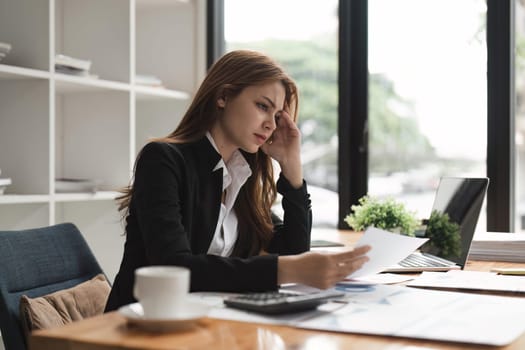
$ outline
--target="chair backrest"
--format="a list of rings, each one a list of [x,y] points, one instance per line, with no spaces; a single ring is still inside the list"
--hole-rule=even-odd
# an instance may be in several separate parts
[[[15,231],[0,231],[0,330],[6,350],[25,350],[27,346],[19,316],[19,309],[20,297],[24,294],[32,298],[42,296],[60,290],[72,287],[90,279],[103,271],[77,227],[70,223],[65,223],[46,227]]]

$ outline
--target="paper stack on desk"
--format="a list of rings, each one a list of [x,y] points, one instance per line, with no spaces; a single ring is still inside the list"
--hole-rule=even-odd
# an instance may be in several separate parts
[[[472,243],[469,255],[469,259],[473,260],[496,261],[521,262],[525,262],[525,233],[493,232],[480,232],[476,234]]]

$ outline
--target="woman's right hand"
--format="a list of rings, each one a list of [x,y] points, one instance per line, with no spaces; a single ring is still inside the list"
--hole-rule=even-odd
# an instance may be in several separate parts
[[[363,264],[369,260],[365,254],[370,250],[370,246],[366,245],[352,250],[339,253],[331,253],[309,252],[291,256],[280,256],[278,260],[278,284],[291,283],[299,283],[321,289],[326,289],[331,287],[351,274],[361,268]]]

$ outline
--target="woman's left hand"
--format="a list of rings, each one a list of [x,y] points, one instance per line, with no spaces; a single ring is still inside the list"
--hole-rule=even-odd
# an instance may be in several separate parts
[[[264,152],[278,162],[284,175],[294,187],[300,187],[302,184],[302,175],[300,155],[301,137],[301,133],[297,126],[286,111],[281,111],[276,121],[277,126],[268,142],[261,147]]]

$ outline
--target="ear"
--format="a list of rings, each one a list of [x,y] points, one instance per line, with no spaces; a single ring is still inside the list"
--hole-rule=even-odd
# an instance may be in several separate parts
[[[216,93],[217,99],[217,108],[222,109],[226,107],[227,100],[229,95],[230,95],[231,89],[231,88],[230,84],[223,84],[217,91],[217,95]]]
[[[226,102],[226,98],[224,96],[217,98],[217,106],[220,108],[225,108]]]

